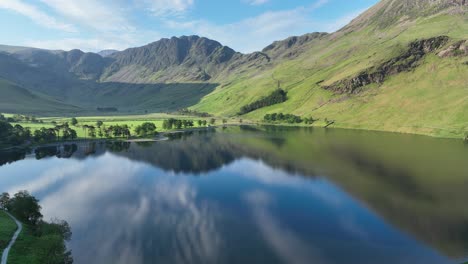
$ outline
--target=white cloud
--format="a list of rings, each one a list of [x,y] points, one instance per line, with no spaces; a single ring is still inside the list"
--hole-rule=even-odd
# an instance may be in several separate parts
[[[324,21],[314,20],[311,16],[311,12],[319,8],[328,3],[328,0],[320,0],[307,7],[300,7],[289,10],[265,12],[255,17],[248,18],[234,23],[226,24],[216,24],[206,20],[181,21],[179,20],[166,20],[165,25],[170,28],[187,32],[190,34],[196,34],[211,38],[242,52],[250,52],[259,51],[274,41],[283,39],[295,35],[300,35],[316,31],[333,32],[345,25],[359,14],[361,11],[352,13],[331,21]]]
[[[189,10],[194,4],[194,0],[142,0],[145,5],[146,5],[148,10],[156,16],[162,17],[171,16],[177,16],[181,15]]]
[[[270,1],[268,0],[246,0],[244,1],[251,5],[262,5]]]
[[[148,43],[161,38],[161,36],[158,32],[142,30],[123,34],[105,33],[97,37],[86,38],[84,37],[56,39],[44,40],[29,40],[24,43],[25,46],[29,46],[46,49],[57,50],[64,50],[79,49],[86,51],[97,52],[106,49],[111,49],[122,50]]]
[[[234,23],[221,25],[212,23],[205,20],[201,20],[182,22],[171,20],[166,21],[166,26],[173,29],[184,30],[200,35],[217,40],[224,44],[232,47],[243,52],[253,52],[261,49],[273,41],[287,37],[293,34],[301,34],[309,31],[313,29],[313,25],[307,16],[305,7],[291,10],[270,12],[266,12],[258,16],[250,18]]]
[[[89,0],[72,1],[54,0],[40,0],[61,15],[78,23],[100,31],[135,30],[127,20],[124,11],[112,2]]]
[[[56,29],[68,32],[77,32],[77,29],[73,25],[57,21],[56,19],[41,11],[36,7],[32,5],[24,3],[20,0],[0,0],[0,8],[10,10],[18,13],[29,18],[38,24],[48,28]]]

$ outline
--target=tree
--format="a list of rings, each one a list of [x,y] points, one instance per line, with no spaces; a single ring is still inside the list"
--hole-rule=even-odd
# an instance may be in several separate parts
[[[217,119],[211,118],[210,120],[210,124],[213,125],[215,124],[216,120]]]
[[[10,200],[10,194],[5,192],[0,195],[0,209],[6,209],[8,205]]]
[[[74,116],[71,120],[71,125],[76,126],[78,123],[78,121]]]
[[[39,205],[39,201],[35,197],[31,195],[26,191],[21,191],[17,193],[11,198],[6,208],[14,215],[21,220],[30,224],[35,225],[39,223],[43,216],[40,211],[42,207]]]
[[[95,138],[96,136],[96,130],[94,126],[88,126],[89,131],[89,135],[91,138]]]
[[[104,124],[102,120],[101,122],[100,120],[96,122],[96,125],[98,128],[102,128],[100,127]]]
[[[199,127],[201,127],[203,123],[203,121],[202,120],[198,120],[197,122]]]
[[[157,128],[154,123],[146,122],[136,127],[135,130],[136,134],[140,136],[145,136],[154,135],[155,131],[156,133],[156,128]]]

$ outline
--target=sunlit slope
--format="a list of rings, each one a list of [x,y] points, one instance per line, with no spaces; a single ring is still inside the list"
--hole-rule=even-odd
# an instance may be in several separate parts
[[[279,112],[290,113],[322,119],[326,118],[336,120],[336,126],[344,127],[420,133],[447,136],[458,136],[468,129],[468,56],[458,56],[442,58],[436,55],[438,51],[433,52],[424,57],[414,69],[388,77],[382,84],[373,84],[363,87],[360,92],[349,94],[337,94],[322,87],[355,75],[371,67],[379,65],[405,52],[412,41],[447,35],[450,39],[444,47],[461,40],[468,40],[468,13],[443,13],[408,21],[384,28],[371,24],[365,26],[352,24],[338,32],[310,42],[308,50],[295,59],[278,62],[272,69],[261,72],[252,72],[229,78],[226,85],[219,87],[193,108],[222,115],[235,115],[241,107],[256,100],[277,88],[277,80],[280,80],[282,88],[288,91],[288,100],[284,103],[260,109],[247,115],[248,118],[261,119],[267,113]]]

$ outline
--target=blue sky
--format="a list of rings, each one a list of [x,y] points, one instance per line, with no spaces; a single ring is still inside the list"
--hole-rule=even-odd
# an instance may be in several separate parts
[[[98,51],[104,49],[115,49],[122,50],[126,48],[144,45],[164,37],[187,35],[199,35],[214,39],[241,52],[250,52],[260,50],[275,40],[280,40],[292,35],[299,35],[317,31],[334,32],[366,9],[378,2],[378,0],[78,0],[0,0],[0,44],[67,50],[77,48],[87,51]]]

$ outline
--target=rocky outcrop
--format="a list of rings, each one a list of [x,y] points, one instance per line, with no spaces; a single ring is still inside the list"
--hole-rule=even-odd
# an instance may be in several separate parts
[[[447,48],[443,50],[438,53],[438,56],[442,58],[447,57],[464,56],[468,56],[468,40],[461,40],[463,41],[459,41],[454,44],[451,45]]]
[[[378,66],[369,68],[350,78],[344,79],[327,86],[322,86],[325,90],[330,90],[338,94],[342,94],[349,93],[347,94],[357,93],[361,90],[360,88],[370,84],[380,84],[384,82],[387,77],[416,68],[423,57],[427,54],[436,51],[448,42],[449,38],[445,36],[441,36],[428,39],[415,41],[410,44],[406,52],[399,56],[391,59]]]

